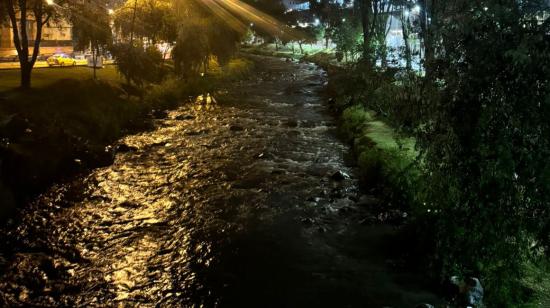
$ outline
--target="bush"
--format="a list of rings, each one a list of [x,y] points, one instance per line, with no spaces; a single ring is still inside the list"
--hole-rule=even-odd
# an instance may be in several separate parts
[[[440,79],[427,79],[426,89],[440,88],[440,96],[432,97],[428,94],[423,103],[426,119],[423,130],[418,130],[418,139],[424,154],[428,178],[428,204],[438,212],[431,219],[431,228],[435,236],[436,261],[444,277],[458,274],[479,276],[486,286],[488,303],[495,307],[514,307],[522,298],[521,278],[524,274],[523,263],[548,250],[548,226],[550,219],[550,183],[548,175],[550,168],[550,83],[550,23],[538,24],[524,8],[515,2],[485,1],[486,13],[463,14],[464,11],[479,11],[478,4],[466,2],[459,12],[447,16],[447,22],[441,30],[443,39],[440,43],[436,71],[429,74]]]
[[[128,83],[132,82],[142,88],[145,82],[159,82],[162,77],[162,55],[158,49],[153,46],[146,48],[140,45],[135,45],[127,43],[121,43],[112,47],[112,52],[116,62],[118,70],[125,78]]]

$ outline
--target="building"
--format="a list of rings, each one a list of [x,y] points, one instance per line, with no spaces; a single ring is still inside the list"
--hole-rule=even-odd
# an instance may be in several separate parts
[[[61,22],[44,25],[42,34],[42,38],[40,46],[40,55],[50,55],[56,53],[65,53],[69,54],[73,53],[73,42],[72,27],[67,21],[59,21]],[[0,58],[12,57],[18,54],[17,53],[13,40],[13,34],[11,26],[8,23],[0,26]],[[36,23],[32,19],[28,21],[27,31],[29,39],[29,52],[32,53],[34,44],[34,40],[36,33]]]
[[[288,12],[293,11],[298,11],[309,10],[309,1],[305,0],[283,0],[283,4]]]

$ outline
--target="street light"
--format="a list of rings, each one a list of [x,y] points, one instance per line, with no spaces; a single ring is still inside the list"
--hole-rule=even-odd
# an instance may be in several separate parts
[[[114,10],[112,9],[108,9],[108,13],[109,15],[113,15],[114,14]]]
[[[46,0],[47,5],[54,5],[55,4],[54,0]]]

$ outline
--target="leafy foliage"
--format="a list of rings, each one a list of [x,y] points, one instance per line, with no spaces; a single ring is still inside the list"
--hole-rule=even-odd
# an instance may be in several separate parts
[[[144,86],[144,82],[152,82],[159,81],[161,78],[160,74],[162,62],[162,55],[159,50],[154,47],[143,48],[143,46],[127,43],[121,43],[112,47],[112,52],[117,64],[117,67],[120,73],[124,76],[128,83],[132,82],[140,87]]]
[[[438,55],[438,74],[443,82],[440,99],[426,101],[427,115],[426,129],[417,136],[426,155],[426,165],[431,175],[430,206],[438,209],[438,215],[434,217],[438,240],[437,245],[438,257],[445,273],[458,272],[481,275],[492,292],[490,298],[493,304],[505,305],[518,299],[521,294],[517,285],[521,272],[521,262],[534,253],[533,248],[548,249],[549,195],[550,184],[548,180],[550,145],[550,128],[548,118],[550,111],[550,40],[548,23],[539,25],[528,17],[518,4],[501,4],[497,1],[484,1],[485,8],[473,3],[462,2],[462,10],[474,12],[466,15],[458,12],[448,17],[449,21],[442,29],[442,49],[446,51]]]

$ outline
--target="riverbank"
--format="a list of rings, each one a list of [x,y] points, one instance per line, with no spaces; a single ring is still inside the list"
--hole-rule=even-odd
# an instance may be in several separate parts
[[[225,81],[245,77],[253,69],[250,61],[240,58],[232,61],[223,70],[213,64],[207,76],[184,82],[168,76],[161,84],[152,84],[140,89],[124,84],[112,65],[98,71],[98,80],[92,80],[90,71],[85,68],[37,69],[34,73],[34,88],[28,91],[14,89],[18,77],[16,71],[0,71],[0,154],[0,199],[4,201],[0,207],[0,221],[11,217],[15,210],[55,181],[64,180],[75,174],[99,166],[109,165],[117,152],[128,150],[123,146],[112,143],[128,133],[149,129],[152,118],[165,117],[164,110],[172,108],[197,95],[213,91]]]
[[[353,146],[355,156],[363,181],[363,186],[383,200],[386,206],[382,211],[390,222],[398,225],[405,236],[400,242],[406,243],[407,262],[416,267],[422,267],[426,276],[432,277],[433,283],[445,285],[451,276],[463,274],[479,277],[486,290],[486,299],[490,304],[497,303],[519,307],[544,307],[549,305],[548,260],[538,252],[532,253],[536,257],[523,260],[518,266],[522,275],[508,275],[508,268],[493,272],[487,269],[497,264],[498,255],[491,259],[481,255],[475,259],[487,261],[485,268],[465,271],[459,267],[443,270],[441,263],[452,258],[459,264],[466,259],[446,253],[449,247],[439,247],[442,239],[456,235],[452,227],[453,219],[444,217],[441,205],[430,203],[429,194],[434,184],[426,170],[425,162],[416,149],[416,141],[412,136],[421,134],[422,124],[421,120],[422,78],[418,75],[397,70],[375,71],[358,63],[351,65],[338,64],[330,53],[321,52],[302,57],[298,61],[312,62],[324,67],[329,77],[327,96],[335,113],[340,119],[340,132]],[[495,237],[485,244],[492,245],[501,239]],[[289,58],[284,55],[273,54],[280,57]],[[439,228],[436,236],[434,226]],[[468,232],[462,235],[471,236]]]
[[[251,307],[414,307],[423,302],[444,306],[423,275],[402,263],[401,246],[395,236],[399,228],[387,222],[383,203],[374,195],[360,189],[360,173],[349,156],[350,146],[338,136],[337,123],[323,95],[327,74],[313,64],[288,62],[277,58],[256,57],[256,70],[252,78],[228,84],[210,101],[185,104],[168,113],[167,118],[154,120],[154,129],[125,137],[121,140],[131,150],[117,156],[113,165],[95,169],[65,184],[57,185],[38,198],[24,211],[21,222],[11,225],[0,241],[0,255],[6,259],[0,285],[7,305],[32,306],[48,305],[80,306],[131,305]]]
[[[357,76],[353,76],[351,67],[347,67],[348,63],[337,61],[334,53],[326,49],[309,49],[302,54],[294,52],[287,47],[276,50],[269,46],[265,49],[250,47],[244,50],[249,53],[267,56],[271,56],[313,63],[323,68],[328,74],[328,82],[325,93],[331,107],[339,121],[339,132],[344,139],[352,145],[356,162],[361,171],[362,180],[369,189],[377,191],[386,201],[395,205],[395,215],[408,215],[406,211],[411,210],[409,206],[415,197],[413,193],[413,188],[421,184],[417,161],[419,154],[415,149],[415,140],[410,136],[399,132],[378,112],[364,107],[367,101],[375,100],[379,97],[365,97],[363,84],[366,80],[358,80]],[[381,88],[390,80],[381,80],[379,87]]]

